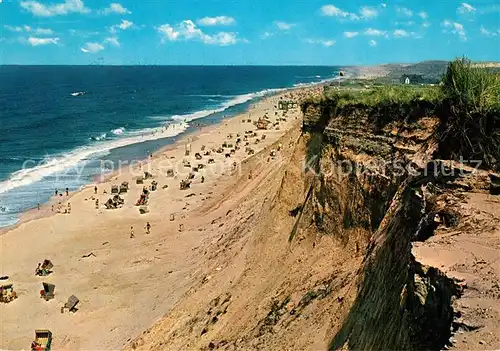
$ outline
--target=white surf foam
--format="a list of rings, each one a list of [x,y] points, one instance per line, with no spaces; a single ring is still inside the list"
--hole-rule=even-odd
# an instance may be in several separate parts
[[[115,129],[111,131],[113,134],[118,135],[122,135],[124,133],[125,129],[124,127],[120,127],[120,128]]]
[[[157,128],[149,130],[144,130],[123,138],[78,148],[66,155],[51,157],[36,163],[25,163],[26,167],[12,174],[9,179],[0,183],[0,194],[41,180],[46,177],[63,172],[76,166],[85,160],[95,157],[107,154],[110,150],[133,144],[175,136],[181,133],[187,129],[188,125],[184,123],[177,124],[168,126],[167,128]]]
[[[206,117],[213,114],[222,112],[230,108],[247,102],[256,98],[263,97],[267,95],[281,91],[286,90],[285,87],[281,89],[268,89],[260,91],[260,92],[244,94],[236,96],[226,102],[222,103],[221,107],[209,110],[205,110],[199,111],[193,113],[182,115],[175,115],[170,118],[176,121],[181,121],[188,122],[197,119],[201,118]]]
[[[286,90],[286,88],[268,89],[253,93],[244,94],[236,96],[225,102],[218,108],[209,110],[205,110],[183,115],[175,115],[167,118],[176,122],[165,127],[151,128],[134,131],[126,131],[124,127],[118,128],[111,131],[112,134],[121,137],[118,139],[105,141],[106,133],[93,139],[97,142],[92,145],[80,147],[71,152],[62,156],[51,157],[35,164],[27,164],[28,168],[24,168],[12,174],[9,179],[0,183],[0,194],[21,187],[26,186],[39,181],[46,177],[63,172],[79,165],[82,161],[104,155],[113,149],[133,144],[175,136],[180,134],[186,130],[189,126],[188,122],[214,114],[222,112],[230,108],[273,93]]]

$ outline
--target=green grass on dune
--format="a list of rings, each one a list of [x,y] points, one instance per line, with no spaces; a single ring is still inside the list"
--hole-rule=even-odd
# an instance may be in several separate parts
[[[440,118],[440,126],[437,138],[440,144],[440,156],[454,159],[481,160],[484,167],[500,170],[500,74],[474,64],[465,57],[456,59],[449,63],[439,85],[379,85],[372,81],[366,81],[364,85],[357,81],[353,84],[333,85],[325,88],[323,96],[305,103],[322,103],[336,107],[330,111],[350,111],[361,108],[368,112],[374,124],[380,127],[393,121],[409,121],[418,114],[433,115]]]
[[[418,87],[402,85],[386,85],[357,91],[349,90],[340,90],[329,88],[325,90],[325,98],[331,100],[336,100],[340,108],[349,105],[360,105],[368,107],[376,107],[384,105],[386,106],[396,104],[408,104],[417,101],[428,101],[432,103],[437,103],[442,100],[443,96],[440,88],[431,86],[418,86]]]

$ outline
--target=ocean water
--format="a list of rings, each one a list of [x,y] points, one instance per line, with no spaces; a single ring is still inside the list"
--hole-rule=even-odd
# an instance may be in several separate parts
[[[197,123],[215,123],[223,118],[243,111],[251,103],[280,89],[332,79],[338,75],[338,67],[302,66],[298,67],[206,66],[0,66],[0,227],[15,224],[21,213],[47,201],[54,193],[54,189],[77,189],[91,182],[101,171],[101,159],[115,161],[142,159],[153,151],[174,141]]]

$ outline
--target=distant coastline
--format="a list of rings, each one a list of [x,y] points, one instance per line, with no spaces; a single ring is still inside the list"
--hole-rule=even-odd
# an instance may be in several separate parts
[[[289,87],[272,89],[266,89],[252,93],[246,93],[231,97],[221,94],[216,95],[210,94],[203,96],[207,101],[214,100],[215,106],[201,109],[196,112],[190,112],[169,117],[155,117],[151,121],[156,125],[134,131],[122,127],[118,127],[106,133],[98,133],[91,137],[93,143],[76,149],[47,160],[41,159],[35,160],[42,163],[36,168],[32,168],[16,171],[6,179],[0,182],[0,203],[8,210],[0,213],[0,227],[10,227],[18,222],[20,216],[25,212],[49,202],[56,188],[62,189],[69,188],[71,192],[80,189],[93,181],[101,173],[100,164],[101,159],[110,160],[115,163],[125,160],[136,160],[145,159],[152,152],[174,143],[185,134],[201,125],[209,125],[217,123],[229,116],[233,116],[245,111],[253,104],[265,97],[287,90],[305,87],[316,84],[324,84],[333,79],[337,78],[338,69],[330,68],[331,76],[297,74],[298,81]],[[21,199],[16,189],[21,189],[25,193],[24,188],[33,189],[28,191],[33,195]],[[88,98],[87,93],[80,96],[69,96],[75,100]],[[50,183],[42,187],[37,186],[41,182]],[[80,172],[81,176],[75,177],[75,172]],[[17,205],[12,204],[22,199],[21,203]],[[67,178],[68,170],[71,177]]]

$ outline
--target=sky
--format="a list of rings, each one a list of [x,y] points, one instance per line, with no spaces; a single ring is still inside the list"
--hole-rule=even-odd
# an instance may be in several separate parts
[[[200,1],[186,0],[51,0],[46,1],[26,0],[0,0],[0,64],[93,64],[128,65],[132,64],[175,65],[366,65],[401,62],[416,62],[433,59],[446,60],[465,55],[476,61],[500,61],[500,0],[462,2],[451,0],[395,0],[391,1],[351,0],[347,1],[331,0],[204,0]]]

